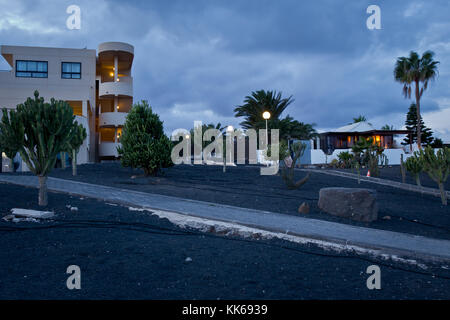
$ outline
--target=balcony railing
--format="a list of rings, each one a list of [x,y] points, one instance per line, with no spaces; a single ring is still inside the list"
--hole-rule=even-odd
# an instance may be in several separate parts
[[[117,147],[121,145],[120,143],[112,142],[100,142],[99,147],[99,156],[102,157],[118,157]]]
[[[114,81],[108,82],[101,82],[99,85],[99,97],[116,96],[124,96],[133,97],[133,77],[122,77],[118,79],[121,81],[112,82]]]
[[[100,113],[99,118],[99,126],[113,126],[115,127],[124,125],[126,119],[127,113],[123,112],[107,112],[103,113]]]

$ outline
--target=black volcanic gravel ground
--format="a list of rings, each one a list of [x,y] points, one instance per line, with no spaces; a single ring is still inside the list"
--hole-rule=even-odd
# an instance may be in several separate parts
[[[228,238],[206,234],[187,234],[164,219],[145,213],[132,211],[120,206],[112,206],[96,200],[79,198],[57,193],[50,193],[48,210],[56,212],[55,221],[41,223],[23,222],[17,223],[0,220],[0,237],[2,245],[0,252],[0,299],[222,299],[450,299],[450,281],[439,276],[450,277],[450,272],[437,264],[425,270],[417,267],[385,261],[369,261],[353,256],[324,251],[316,247],[271,240],[244,241],[239,238]],[[0,183],[0,214],[5,215],[14,207],[38,209],[35,189]],[[366,286],[366,268],[376,263],[381,269],[381,290],[368,290]],[[81,269],[81,290],[67,290],[66,285],[67,275],[66,270],[69,265],[78,265]],[[109,225],[94,223],[85,220],[109,220]],[[420,274],[416,272],[436,273],[439,277]],[[65,205],[77,207],[79,211],[70,211]],[[138,223],[146,223],[146,228],[138,227]],[[34,228],[18,232],[17,228]],[[74,226],[74,221],[86,221]],[[399,266],[410,271],[398,270]],[[193,260],[186,262],[187,256]]]
[[[311,207],[311,213],[305,216],[314,219],[322,219],[336,222],[414,234],[436,238],[450,239],[450,206],[445,207],[441,205],[440,198],[402,190],[386,186],[364,182],[359,185],[356,180],[332,176],[319,173],[313,173],[309,181],[299,190],[288,190],[284,184],[280,176],[261,176],[258,167],[228,167],[224,174],[221,166],[195,166],[179,165],[165,170],[163,175],[156,177],[142,177],[142,170],[136,170],[121,167],[119,163],[83,164],[78,169],[79,176],[72,177],[71,168],[53,170],[50,176],[66,179],[72,179],[84,182],[165,195],[218,203],[240,207],[271,211],[286,214],[297,215],[298,208],[302,202],[308,202]],[[361,223],[329,215],[320,211],[317,205],[319,190],[324,187],[359,187],[376,189],[378,196],[379,220],[371,223]],[[306,173],[297,172],[298,179]],[[131,176],[141,176],[132,180]],[[381,218],[389,216],[390,220]]]

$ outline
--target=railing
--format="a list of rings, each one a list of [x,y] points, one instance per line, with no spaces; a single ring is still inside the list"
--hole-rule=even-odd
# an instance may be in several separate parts
[[[116,96],[120,95],[124,96],[128,96],[132,97],[133,95],[133,78],[131,77],[122,77],[118,79],[121,81],[101,82],[99,85],[99,95],[100,97],[105,96]]]
[[[125,123],[126,117],[128,113],[122,112],[106,112],[104,113],[100,113],[99,118],[99,126],[121,126]]]
[[[117,147],[121,145],[120,143],[112,142],[100,142],[99,147],[99,156],[102,157],[118,157]]]

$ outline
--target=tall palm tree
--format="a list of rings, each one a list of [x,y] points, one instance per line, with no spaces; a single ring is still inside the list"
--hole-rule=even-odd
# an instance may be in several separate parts
[[[397,59],[394,71],[394,77],[396,81],[403,84],[403,93],[406,98],[411,98],[412,84],[415,83],[415,95],[417,111],[417,143],[419,148],[421,148],[421,126],[420,101],[423,91],[427,89],[429,80],[434,80],[438,73],[437,68],[439,61],[433,61],[434,52],[430,51],[426,51],[421,57],[415,52],[411,50],[409,57],[400,57]],[[420,87],[420,83],[423,83],[422,87]]]
[[[244,100],[244,105],[238,106],[234,109],[235,117],[244,117],[244,121],[239,124],[245,129],[255,128],[255,125],[259,122],[264,121],[262,115],[264,111],[269,111],[271,115],[271,119],[278,119],[284,110],[294,101],[291,96],[287,98],[282,98],[282,92],[260,90],[252,93],[251,96],[246,96]]]
[[[309,124],[295,120],[289,114],[285,118],[281,119],[273,119],[269,120],[269,128],[274,128],[279,129],[279,138],[282,140],[288,141],[292,139],[308,140],[313,138],[313,137],[317,136],[317,132],[314,128],[315,124]],[[261,121],[255,124],[254,129],[265,129],[265,121]]]

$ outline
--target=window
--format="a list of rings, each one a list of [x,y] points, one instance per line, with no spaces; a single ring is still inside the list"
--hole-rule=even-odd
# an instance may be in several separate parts
[[[16,63],[16,77],[20,77],[43,78],[47,78],[48,76],[48,62],[46,61],[35,61],[17,60]]]
[[[61,77],[65,79],[81,79],[81,63],[71,62],[62,62],[62,72]]]

